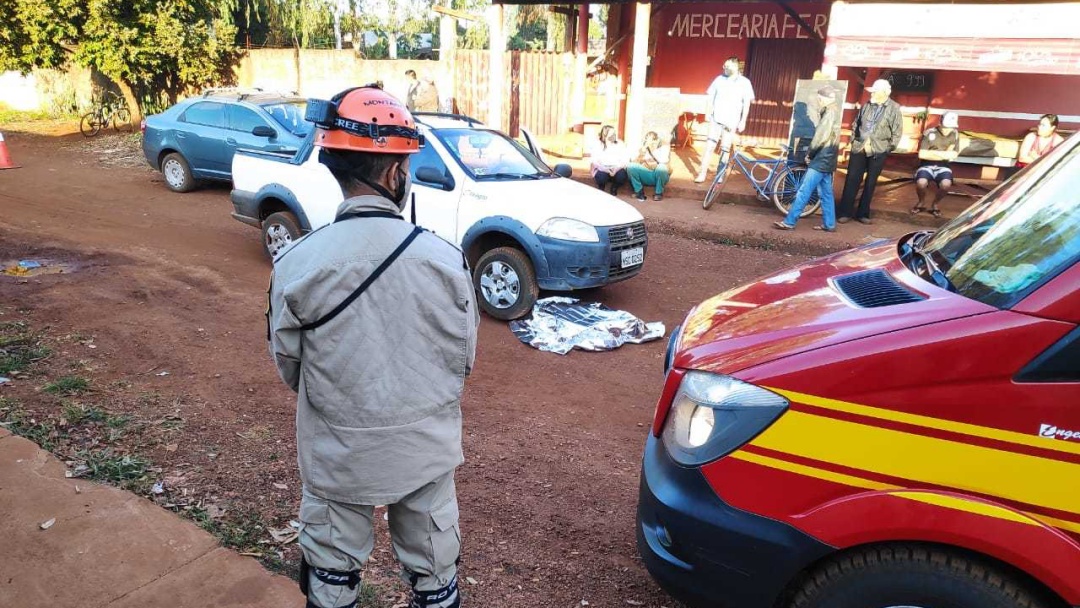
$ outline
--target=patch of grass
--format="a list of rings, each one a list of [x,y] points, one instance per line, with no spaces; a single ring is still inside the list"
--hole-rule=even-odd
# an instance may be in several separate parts
[[[93,480],[107,482],[122,488],[143,494],[150,481],[147,475],[150,464],[148,460],[136,455],[122,455],[114,454],[110,449],[82,452],[78,455],[88,469],[86,477]]]
[[[185,509],[180,513],[191,519],[202,528],[217,538],[222,545],[242,553],[258,554],[257,559],[269,570],[295,579],[298,572],[298,563],[285,561],[273,545],[267,544],[269,526],[255,509],[248,507],[228,509],[221,517],[212,517],[206,508],[197,506]],[[371,608],[383,606],[374,603]]]
[[[105,418],[105,422],[108,427],[112,429],[122,429],[130,423],[132,419],[131,415],[123,414],[118,415],[110,415]]]
[[[38,421],[34,416],[22,409],[15,400],[0,397],[0,423],[13,433],[34,442],[44,449],[51,451],[57,447],[56,441],[66,436],[53,424],[47,420]]]
[[[101,409],[94,406],[85,406],[77,402],[65,400],[63,401],[62,416],[66,420],[72,425],[77,425],[86,422],[98,422],[107,421],[108,417],[107,413]]]
[[[361,584],[357,608],[389,608],[390,605],[380,597],[380,589],[374,585],[366,584]]]
[[[0,124],[4,123],[23,122],[47,120],[53,117],[45,110],[35,110],[31,111],[19,110],[12,108],[6,104],[0,102]]]
[[[53,394],[70,396],[85,393],[89,388],[90,384],[88,380],[80,376],[64,376],[48,384],[44,388],[45,391]]]
[[[43,345],[40,337],[29,330],[26,322],[17,321],[0,324],[0,375],[5,375],[17,371],[22,371],[36,361],[49,357],[50,350]]]

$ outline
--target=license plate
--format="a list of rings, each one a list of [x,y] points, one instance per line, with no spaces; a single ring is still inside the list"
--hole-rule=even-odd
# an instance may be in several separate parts
[[[641,246],[636,248],[629,249],[621,252],[621,267],[625,268],[642,264],[644,259],[644,250]]]

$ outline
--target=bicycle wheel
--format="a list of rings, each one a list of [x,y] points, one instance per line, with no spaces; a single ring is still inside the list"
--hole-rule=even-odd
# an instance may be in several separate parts
[[[725,164],[718,168],[716,176],[710,186],[703,201],[702,206],[704,210],[708,210],[720,196],[724,191],[729,180],[733,163],[733,154],[729,152]]]
[[[119,107],[113,114],[113,127],[116,132],[131,132],[133,129],[133,125],[131,121],[131,112],[125,107]]]
[[[80,123],[80,132],[86,137],[94,137],[100,132],[102,125],[102,121],[98,112],[92,111],[82,116]]]
[[[772,200],[777,209],[786,216],[790,210],[807,169],[802,166],[789,166],[781,170],[780,174],[775,178],[771,195]],[[814,214],[821,205],[816,189],[811,195],[809,200],[799,217],[808,217]]]

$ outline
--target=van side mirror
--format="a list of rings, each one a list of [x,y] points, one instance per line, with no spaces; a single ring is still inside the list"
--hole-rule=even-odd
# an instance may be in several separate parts
[[[275,138],[277,134],[276,130],[268,126],[263,125],[259,125],[252,129],[252,135],[258,137]]]
[[[454,185],[452,178],[448,176],[442,171],[430,166],[422,166],[417,169],[415,175],[417,181],[426,185],[431,185],[439,187],[445,191],[449,191],[453,189]]]
[[[554,168],[554,172],[561,177],[568,178],[572,177],[572,167],[568,164],[563,163],[557,164]]]

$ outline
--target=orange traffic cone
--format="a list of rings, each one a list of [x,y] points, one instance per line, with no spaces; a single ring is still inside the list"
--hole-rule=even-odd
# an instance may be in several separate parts
[[[18,168],[19,166],[14,164],[8,151],[7,146],[2,133],[0,133],[0,170]]]

